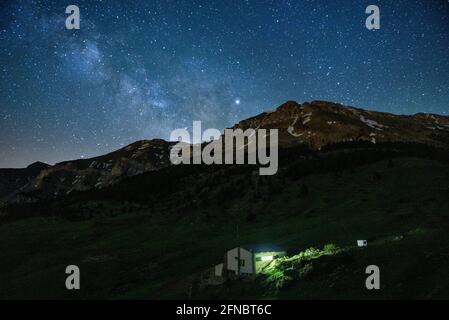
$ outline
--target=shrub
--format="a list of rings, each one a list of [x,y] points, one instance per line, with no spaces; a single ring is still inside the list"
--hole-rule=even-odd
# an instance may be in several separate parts
[[[323,248],[324,253],[329,255],[333,255],[338,253],[340,252],[340,248],[339,248],[334,244],[326,244]]]
[[[343,251],[334,244],[328,244],[323,247],[323,250],[317,249],[312,247],[305,250],[296,255],[288,257],[288,256],[279,258],[266,268],[264,270],[262,275],[264,284],[270,289],[278,291],[283,288],[295,280],[301,280],[307,278],[316,270],[321,268],[319,261],[320,257],[327,256],[330,258],[330,256],[337,255]]]
[[[312,273],[314,268],[312,263],[309,263],[305,265],[299,270],[299,276],[298,274],[299,279],[304,279]]]

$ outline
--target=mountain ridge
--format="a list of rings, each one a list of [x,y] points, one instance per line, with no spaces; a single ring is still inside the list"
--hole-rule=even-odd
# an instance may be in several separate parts
[[[419,143],[445,149],[449,149],[449,117],[435,114],[419,113],[412,115],[397,115],[385,112],[371,111],[322,100],[300,103],[290,100],[271,111],[261,113],[240,121],[232,126],[233,129],[279,129],[279,148],[287,148],[304,145],[317,151],[327,145],[349,142],[366,142],[375,144],[385,142]],[[172,166],[169,157],[171,147],[176,143],[159,139],[136,141],[124,147],[106,154],[86,159],[63,161],[52,166],[36,163],[29,165],[38,170],[37,174],[28,178],[25,183],[12,189],[3,187],[6,182],[0,180],[1,189],[0,198],[5,202],[14,202],[33,201],[33,197],[55,197],[69,194],[74,191],[85,191],[91,189],[100,189],[116,183],[125,178]]]

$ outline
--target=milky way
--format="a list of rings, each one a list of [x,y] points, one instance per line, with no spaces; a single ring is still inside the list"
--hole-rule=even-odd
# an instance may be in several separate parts
[[[358,0],[276,1],[253,0],[243,1],[74,1],[67,3],[56,1],[1,1],[0,11],[0,167],[21,167],[38,160],[50,163],[82,157],[89,157],[109,152],[134,141],[159,137],[167,139],[174,128],[192,127],[192,120],[203,120],[203,126],[224,129],[245,118],[273,108],[288,100],[306,101],[327,100],[374,110],[409,114],[419,112],[447,114],[449,110],[449,7],[448,1],[428,0],[362,1]],[[381,13],[381,30],[370,31],[365,28],[365,8],[372,3],[378,5]],[[81,30],[66,30],[65,25],[65,7],[69,4],[79,5],[81,15]]]

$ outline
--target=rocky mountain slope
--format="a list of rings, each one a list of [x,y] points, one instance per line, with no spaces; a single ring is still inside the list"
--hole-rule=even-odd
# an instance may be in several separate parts
[[[28,183],[38,175],[41,171],[46,169],[50,167],[50,165],[40,162],[36,162],[23,169],[0,169],[0,199],[5,196],[19,189],[23,186]]]
[[[31,201],[36,198],[54,197],[69,194],[73,191],[83,191],[95,188],[100,189],[104,187],[115,183],[127,177],[137,175],[141,173],[162,168],[170,165],[169,154],[169,149],[170,143],[163,140],[156,139],[154,140],[145,140],[136,142],[114,152],[101,156],[93,158],[62,162],[55,165],[44,168],[34,177],[29,181],[25,181],[14,190],[7,195],[3,197],[3,201],[16,202]]]
[[[449,117],[431,114],[399,115],[365,110],[324,101],[316,101],[300,104],[290,100],[273,111],[263,113],[238,123],[232,128],[249,129],[279,129],[279,148],[286,148],[302,145],[318,150],[327,145],[336,143],[366,141],[374,144],[384,142],[396,142],[419,143],[445,149],[449,148]],[[96,188],[100,189],[132,176],[170,166],[170,148],[175,143],[156,139],[139,141],[109,154],[93,158],[62,162],[50,167],[43,167],[33,176],[5,183],[0,172],[0,200],[11,202],[31,201],[37,198],[52,197],[69,194],[73,191],[83,191]]]
[[[243,129],[252,128],[279,129],[279,143],[281,147],[286,147],[301,144],[305,144],[315,149],[319,149],[328,144],[352,141],[369,141],[373,143],[382,142],[405,142],[422,143],[444,148],[449,147],[449,117],[431,114],[397,115],[360,109],[323,101],[314,101],[309,103],[299,104],[293,101],[289,101],[271,112],[266,112],[240,122],[234,127]]]

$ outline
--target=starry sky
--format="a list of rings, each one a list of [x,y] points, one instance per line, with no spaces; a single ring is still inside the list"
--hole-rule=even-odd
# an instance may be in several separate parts
[[[201,120],[204,128],[213,127],[221,130],[247,117],[273,109],[287,100],[305,101],[327,100],[369,109],[404,114],[420,112],[449,114],[449,2],[445,0],[290,0],[163,1],[121,0],[60,1],[2,0],[0,4],[0,167],[22,167],[38,160],[52,164],[64,160],[91,157],[112,151],[140,139],[161,138],[167,139],[174,128],[192,127],[192,120]],[[81,15],[81,30],[66,30],[65,25],[65,7],[71,4],[79,5]],[[371,31],[365,28],[366,7],[372,4],[380,6],[381,29]]]

